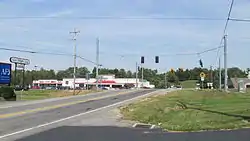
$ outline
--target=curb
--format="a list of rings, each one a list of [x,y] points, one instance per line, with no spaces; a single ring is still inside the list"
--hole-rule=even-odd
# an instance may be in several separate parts
[[[136,128],[140,128],[153,129],[161,129],[161,128],[153,124],[154,125],[150,124],[136,123],[131,127]]]

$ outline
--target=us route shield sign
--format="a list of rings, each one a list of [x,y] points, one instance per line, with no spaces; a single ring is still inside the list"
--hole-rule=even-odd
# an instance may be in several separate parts
[[[10,84],[11,82],[11,64],[5,63],[0,63],[0,84]]]

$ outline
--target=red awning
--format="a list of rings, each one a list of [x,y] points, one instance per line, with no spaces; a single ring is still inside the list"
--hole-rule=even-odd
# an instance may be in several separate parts
[[[101,80],[103,81],[98,81],[98,83],[117,83],[113,80]],[[94,83],[96,83],[95,81]]]

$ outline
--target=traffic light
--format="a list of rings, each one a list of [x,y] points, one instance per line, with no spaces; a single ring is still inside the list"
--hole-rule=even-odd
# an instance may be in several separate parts
[[[142,56],[141,59],[141,64],[144,64],[144,56]]]
[[[159,56],[155,56],[155,63],[159,63]]]
[[[203,67],[203,63],[201,59],[199,61],[200,66]]]

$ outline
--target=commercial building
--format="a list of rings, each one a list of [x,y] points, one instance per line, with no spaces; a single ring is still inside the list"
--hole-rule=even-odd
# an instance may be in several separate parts
[[[83,88],[96,86],[98,84],[99,87],[114,88],[123,88],[126,84],[129,85],[133,85],[135,88],[137,83],[138,85],[138,87],[150,88],[154,88],[155,86],[150,84],[150,82],[146,80],[141,81],[141,79],[136,80],[135,78],[115,78],[115,75],[99,75],[98,83],[97,80],[95,78],[91,78],[88,80],[85,78],[76,78],[75,84],[76,88]],[[66,78],[62,80],[37,80],[33,81],[33,88],[37,88],[37,89],[41,88],[52,87],[56,87],[56,88],[60,87],[72,89],[74,86],[74,79],[72,78]]]

